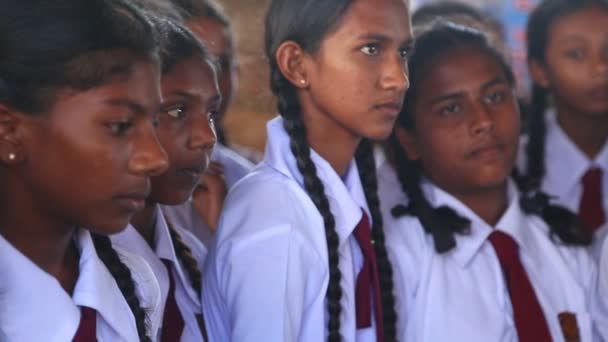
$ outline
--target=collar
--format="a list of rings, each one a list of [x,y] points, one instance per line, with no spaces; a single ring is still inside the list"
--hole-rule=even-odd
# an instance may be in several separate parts
[[[79,270],[80,274],[75,287],[73,298],[64,290],[56,279],[41,269],[0,236],[0,274],[5,275],[0,283],[0,322],[5,334],[16,340],[40,340],[42,334],[47,335],[51,331],[60,340],[69,340],[74,336],[80,321],[80,310],[77,306],[87,306],[93,308],[113,330],[125,340],[138,340],[137,332],[132,314],[114,279],[97,254],[89,231],[82,229],[76,232],[75,239],[80,252]]]
[[[335,171],[330,164],[312,149],[310,151],[311,158],[316,167],[317,175],[323,184],[326,195],[329,201],[331,211],[335,219],[337,233],[339,237],[340,245],[348,240],[362,216],[362,209],[371,217],[360,180],[358,170],[354,158],[350,164],[346,175],[343,180]],[[283,126],[283,121],[282,117],[276,117],[267,124],[267,130],[268,142],[266,146],[264,161],[267,165],[288,178],[293,179],[304,191],[303,177],[297,167],[296,161],[290,148],[290,139]]]
[[[192,287],[190,281],[182,267],[182,265],[177,256],[171,235],[168,222],[160,206],[157,204],[155,211],[156,216],[155,231],[155,251],[157,256],[162,259],[170,262],[172,267],[173,275],[177,275],[178,281],[182,283],[189,300],[193,303],[199,303],[199,295]],[[185,241],[183,234],[178,227],[173,226],[177,234],[181,234],[182,240]]]
[[[558,124],[555,111],[550,109],[545,116],[547,131],[545,146],[546,175],[543,181],[543,188],[546,189],[558,190],[555,195],[562,196],[567,194],[580,185],[580,182],[585,173],[592,167],[598,167],[608,174],[608,141],[594,160],[590,160],[570,139]]]
[[[434,207],[447,206],[453,209],[460,215],[467,218],[471,221],[471,231],[469,235],[455,235],[457,245],[455,249],[450,252],[462,267],[466,267],[478,253],[494,229],[500,230],[508,234],[517,242],[520,247],[520,251],[532,250],[530,233],[530,228],[523,212],[519,204],[519,197],[518,192],[513,182],[509,180],[508,189],[508,207],[496,225],[492,227],[482,219],[468,207],[463,203],[450,194],[429,182],[425,182],[423,186],[424,192],[431,203]]]

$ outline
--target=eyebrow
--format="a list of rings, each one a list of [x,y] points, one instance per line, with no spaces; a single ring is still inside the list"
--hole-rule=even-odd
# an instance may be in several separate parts
[[[145,107],[131,100],[127,99],[111,99],[104,102],[105,104],[116,107],[124,107],[128,108],[131,112],[133,112],[137,114],[145,114],[147,111]]]
[[[443,102],[444,101],[457,99],[465,96],[464,92],[454,92],[456,93],[451,93],[437,97],[428,102],[432,105]],[[484,91],[493,86],[500,84],[508,84],[507,80],[503,77],[498,77],[494,79],[483,84],[480,89]]]
[[[196,98],[196,96],[191,93],[190,93],[183,91],[175,91],[173,92],[168,95],[172,95],[181,97],[187,100],[192,100]],[[220,103],[222,99],[221,95],[218,94],[209,99],[208,102],[212,104]]]

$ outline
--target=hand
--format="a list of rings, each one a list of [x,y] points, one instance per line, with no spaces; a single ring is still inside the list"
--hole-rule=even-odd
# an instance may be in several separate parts
[[[217,162],[212,161],[206,171],[201,177],[199,184],[193,192],[192,201],[194,209],[213,233],[216,231],[225,198],[227,194],[227,188],[224,177],[224,170],[222,165]]]

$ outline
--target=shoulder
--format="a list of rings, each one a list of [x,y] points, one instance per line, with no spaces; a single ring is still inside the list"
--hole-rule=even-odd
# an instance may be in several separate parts
[[[226,146],[217,144],[214,151],[212,158],[220,163],[224,166],[224,171],[228,187],[230,187],[240,179],[242,178],[254,168],[254,164]]]

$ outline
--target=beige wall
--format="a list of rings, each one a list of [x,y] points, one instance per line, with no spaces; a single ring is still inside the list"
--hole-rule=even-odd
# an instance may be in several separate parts
[[[267,63],[265,59],[263,44],[264,22],[264,16],[270,0],[220,0],[232,20],[237,36],[237,45],[240,68],[240,82],[234,102],[230,108],[225,120],[227,134],[232,143],[256,149],[262,152],[265,142],[265,124],[267,120],[275,115],[276,111],[274,101],[269,89],[269,80]]]

